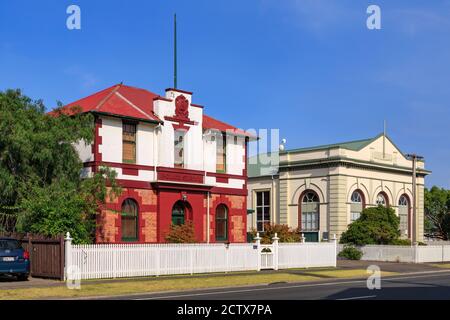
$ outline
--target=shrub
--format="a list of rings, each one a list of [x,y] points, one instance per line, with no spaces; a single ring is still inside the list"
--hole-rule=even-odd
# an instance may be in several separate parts
[[[389,244],[396,245],[410,246],[411,245],[411,241],[408,239],[396,239],[394,240]]]
[[[167,242],[172,243],[193,243],[197,242],[195,237],[195,233],[194,226],[192,222],[186,222],[185,224],[179,225],[174,225],[172,224],[170,229],[165,238]]]
[[[345,258],[351,260],[359,260],[362,258],[363,254],[360,250],[353,246],[345,246],[343,250],[338,254],[338,257]]]
[[[348,243],[356,245],[377,244],[390,244],[399,239],[400,235],[399,226],[399,218],[395,215],[395,211],[391,208],[388,208],[381,206],[363,209],[360,218],[354,222],[350,224],[348,230],[341,235],[340,243]]]
[[[289,225],[281,224],[272,224],[266,223],[264,226],[264,233],[260,232],[261,243],[265,244],[269,244],[273,242],[272,239],[277,232],[277,236],[280,238],[279,242],[300,242],[300,233],[298,229],[292,229],[287,226]],[[257,231],[254,228],[251,232],[251,239],[253,240],[256,236]]]

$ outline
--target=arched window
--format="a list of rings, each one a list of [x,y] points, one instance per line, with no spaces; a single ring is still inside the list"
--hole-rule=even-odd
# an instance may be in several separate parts
[[[399,199],[398,206],[398,210],[400,222],[399,228],[401,232],[402,235],[407,235],[409,234],[409,230],[408,226],[409,224],[409,220],[410,204],[409,199],[406,195],[402,195]]]
[[[228,240],[228,210],[226,206],[222,204],[216,208],[215,222],[216,230],[215,232],[217,241],[224,241]]]
[[[304,193],[304,194],[301,200],[301,231],[317,231],[319,228],[319,199],[316,193],[312,191],[308,191]]]
[[[386,195],[382,192],[380,192],[377,196],[376,200],[376,204],[379,205],[383,205],[381,206],[387,207],[389,205]]]
[[[121,225],[122,241],[138,241],[138,206],[135,200],[129,198],[124,201],[122,205],[121,216]]]
[[[180,201],[179,201],[175,203],[172,209],[172,224],[175,225],[183,225],[185,222],[185,212],[186,214],[185,205]]]
[[[362,193],[358,190],[355,190],[352,194],[351,199],[350,218],[351,222],[356,221],[360,216],[364,206],[364,202]]]

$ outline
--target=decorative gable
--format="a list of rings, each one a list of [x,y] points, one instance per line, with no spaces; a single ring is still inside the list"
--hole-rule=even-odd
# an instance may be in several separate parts
[[[181,130],[179,129],[188,131],[189,127],[185,125],[187,124],[196,126],[197,122],[193,121],[189,118],[189,101],[182,93],[175,98],[175,115],[171,116],[165,116],[164,119],[169,121],[176,122],[173,125],[174,129]]]

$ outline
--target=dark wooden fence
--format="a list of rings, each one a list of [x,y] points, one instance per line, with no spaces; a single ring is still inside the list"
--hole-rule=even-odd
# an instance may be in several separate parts
[[[55,238],[50,238],[32,234],[6,233],[0,233],[0,237],[10,237],[19,240],[22,244],[23,248],[30,253],[30,272],[32,277],[53,278],[63,280],[64,278],[64,237],[62,236]]]

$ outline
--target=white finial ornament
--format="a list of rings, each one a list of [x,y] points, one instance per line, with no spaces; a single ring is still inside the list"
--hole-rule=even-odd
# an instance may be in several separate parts
[[[287,142],[285,138],[284,137],[281,141],[281,145],[280,143],[279,148],[280,151],[284,151],[285,150],[285,146],[286,142]]]

